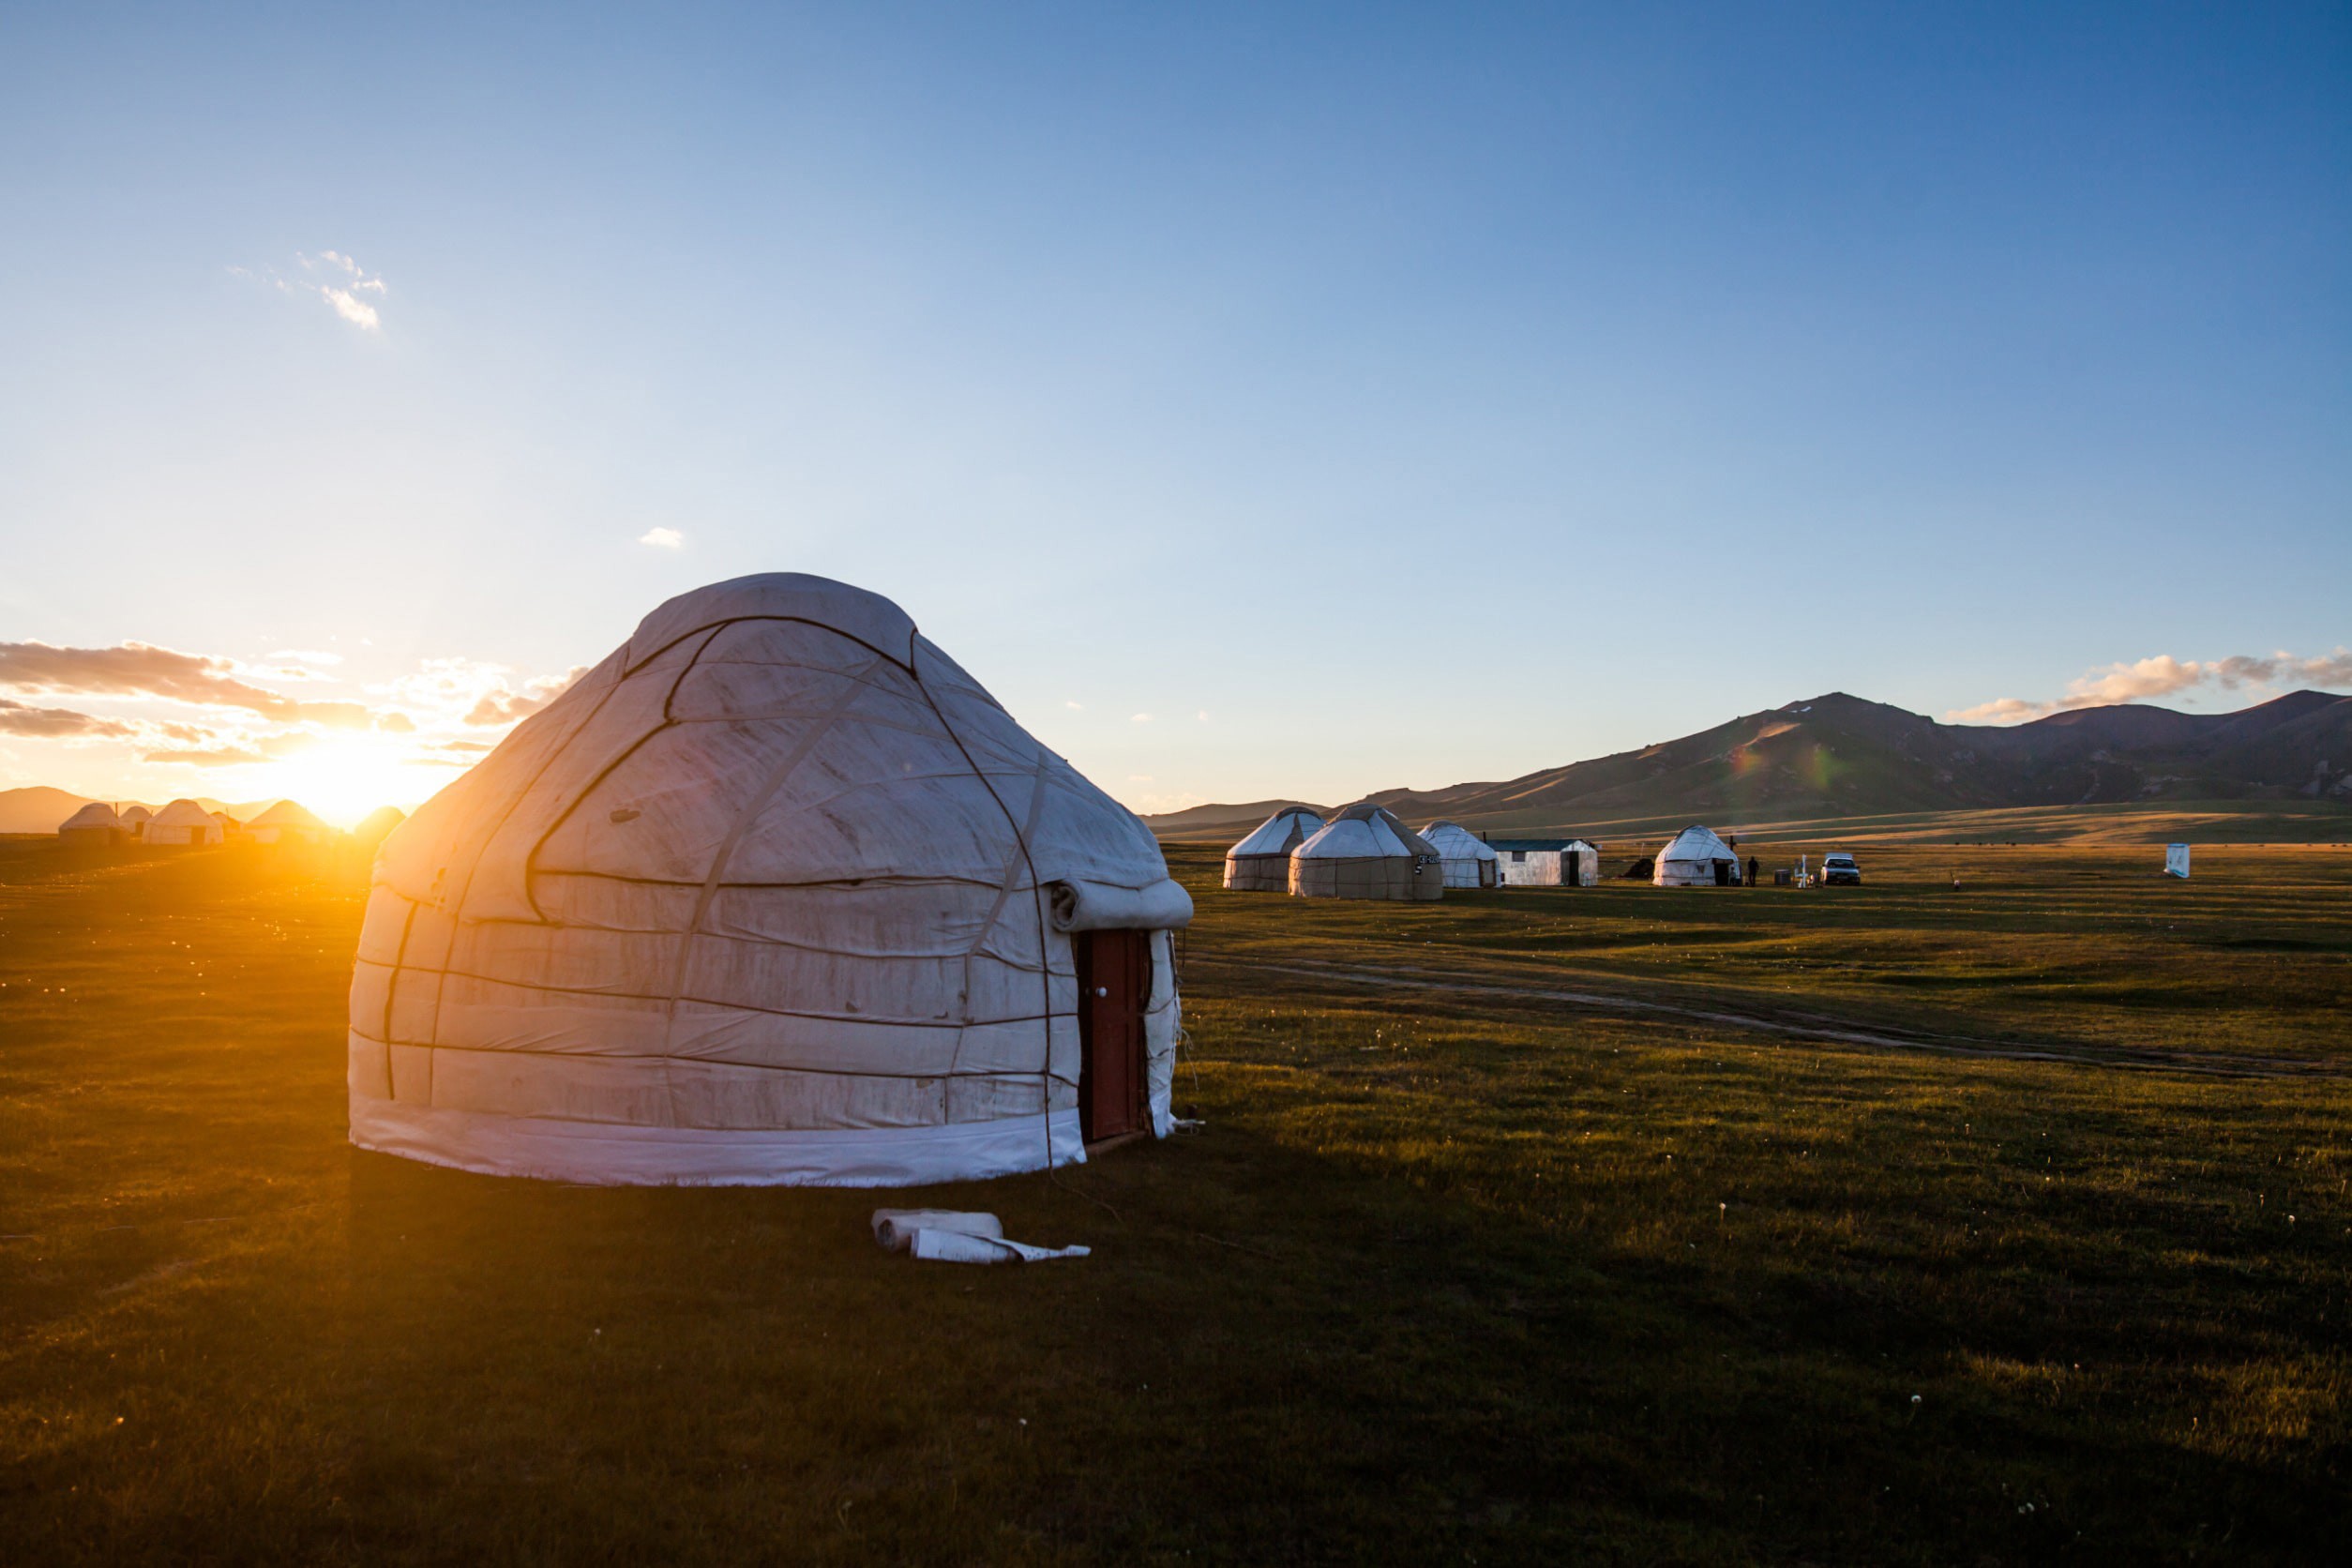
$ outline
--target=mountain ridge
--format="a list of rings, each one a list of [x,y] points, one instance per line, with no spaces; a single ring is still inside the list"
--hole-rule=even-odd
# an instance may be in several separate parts
[[[2307,800],[2352,807],[2352,697],[2304,689],[2233,713],[2200,715],[2139,702],[2074,709],[2013,727],[1950,724],[1837,690],[1739,717],[1681,738],[1497,781],[1470,782],[1429,791],[1381,789],[1364,796],[1414,822],[1443,816],[1476,829],[1523,831],[1628,817],[1863,817],[1912,812],[2194,800]],[[1182,837],[1256,822],[1287,801],[1204,807],[1144,819],[1158,834]]]

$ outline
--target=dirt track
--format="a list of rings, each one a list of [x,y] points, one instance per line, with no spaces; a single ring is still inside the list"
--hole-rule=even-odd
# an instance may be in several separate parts
[[[1975,1038],[1861,1026],[1817,1015],[1745,1013],[1621,994],[1463,979],[1404,967],[1383,970],[1309,962],[1272,963],[1231,957],[1205,960],[1203,967],[1229,965],[1238,969],[1385,988],[1432,991],[1470,996],[1518,1005],[1549,1004],[1605,1012],[1658,1017],[1862,1048],[1959,1056],[2261,1078],[2343,1078],[2346,1069],[2333,1063],[2288,1058],[2164,1050],[2157,1048]]]

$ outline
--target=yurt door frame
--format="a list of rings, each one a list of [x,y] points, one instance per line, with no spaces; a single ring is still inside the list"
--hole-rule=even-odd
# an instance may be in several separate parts
[[[1078,1099],[1083,1138],[1090,1143],[1143,1130],[1147,1126],[1144,1019],[1151,981],[1150,932],[1140,930],[1103,930],[1074,933],[1075,958],[1079,987],[1081,1056]]]

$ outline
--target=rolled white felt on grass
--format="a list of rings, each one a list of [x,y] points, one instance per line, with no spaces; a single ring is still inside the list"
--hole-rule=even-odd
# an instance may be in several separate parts
[[[1027,1262],[1090,1256],[1091,1249],[1082,1245],[1048,1248],[1004,1239],[998,1216],[988,1213],[931,1210],[876,1210],[870,1219],[876,1241],[887,1250],[907,1252],[918,1259],[975,1263]]]
[[[904,1210],[885,1209],[874,1211],[871,1221],[876,1241],[887,1250],[909,1251],[916,1232],[926,1229],[987,1238],[1002,1238],[1002,1224],[994,1214],[925,1209]]]

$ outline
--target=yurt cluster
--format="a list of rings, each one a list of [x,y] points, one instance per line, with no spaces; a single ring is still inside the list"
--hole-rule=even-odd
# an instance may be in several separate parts
[[[195,799],[175,799],[157,811],[134,803],[118,807],[106,802],[89,801],[58,827],[57,836],[62,843],[81,847],[109,847],[137,844],[158,848],[199,849],[240,842],[262,844],[323,844],[339,836],[338,831],[295,801],[282,799],[243,822],[223,811],[208,810]]]
[[[1327,820],[1307,807],[1294,806],[1279,810],[1230,849],[1225,862],[1224,885],[1228,890],[1286,892],[1298,897],[1407,900],[1439,900],[1447,891],[1520,887],[1591,887],[1599,882],[1602,844],[1582,838],[1488,839],[1451,821],[1436,820],[1416,833],[1386,807],[1368,802],[1345,807]],[[1740,885],[1743,880],[1735,851],[1705,825],[1682,829],[1651,862],[1636,862],[1635,870],[1661,887]]]

